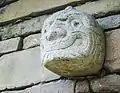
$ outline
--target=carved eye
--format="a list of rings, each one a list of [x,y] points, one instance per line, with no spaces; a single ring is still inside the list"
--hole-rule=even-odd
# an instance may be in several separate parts
[[[42,29],[42,34],[44,34],[48,31],[45,29],[43,31]]]
[[[46,33],[47,32],[45,28],[44,33]]]
[[[56,20],[65,21],[69,18],[56,18],[58,19]]]
[[[71,25],[74,27],[81,27],[83,25],[81,21],[77,20],[73,20],[72,22],[71,20]]]

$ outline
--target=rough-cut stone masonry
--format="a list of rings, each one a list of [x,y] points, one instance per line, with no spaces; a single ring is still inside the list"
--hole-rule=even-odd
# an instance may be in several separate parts
[[[100,79],[96,79],[91,81],[91,85],[94,92],[97,93],[119,93],[120,91],[120,75],[112,74],[114,75],[109,75],[104,77]]]
[[[90,92],[89,87],[88,81],[84,80],[85,81],[78,81],[76,84],[75,92],[78,93],[89,93]]]
[[[0,42],[0,54],[11,52],[18,50],[22,48],[22,42],[21,44],[22,40],[20,37],[16,37],[18,38],[14,38],[6,40]]]
[[[59,0],[61,1],[57,0],[49,0],[51,1],[46,0],[42,1],[44,0],[29,0],[29,2],[28,4],[28,0],[18,0],[20,1],[10,4],[9,6],[1,16],[0,14],[0,22],[6,21],[14,19],[25,16],[30,15],[31,15],[31,13],[43,11],[48,10],[47,12],[48,12],[52,11],[47,9],[49,9],[57,7],[59,8],[59,6],[65,5],[71,3],[73,3],[70,5],[75,5],[74,1],[75,2],[77,3],[75,4],[80,4],[85,2],[88,1],[93,1],[91,0]]]
[[[89,2],[81,6],[77,6],[76,8],[81,11],[83,11],[96,16],[97,17],[108,15],[110,14],[108,13],[112,14],[112,12],[119,12],[120,10],[120,0],[99,0],[95,2]]]
[[[2,92],[3,93],[73,93],[74,91],[74,89],[75,81],[69,80],[59,80],[54,82],[43,84],[37,85],[27,89],[19,91]]]
[[[7,88],[12,88],[16,87],[25,86],[32,84],[32,83],[35,84],[39,82],[43,82],[52,80],[60,78],[59,77],[59,76],[51,72],[44,68],[43,67],[40,62],[40,47],[35,47],[37,48],[32,48],[27,50],[16,52],[4,55],[0,58],[0,90]]]
[[[4,26],[0,26],[0,93],[120,93],[120,0],[49,0],[14,0],[2,0],[2,2],[0,1],[0,15],[0,25],[5,22]],[[40,40],[41,30],[44,20],[52,13],[61,9],[64,9],[67,3],[71,3],[69,5],[75,6],[76,9],[84,11],[93,15],[97,18],[96,19],[100,25],[105,31],[106,41],[106,56],[104,65],[102,70],[98,74],[90,76],[82,77],[78,78],[77,76],[75,80],[70,79],[61,77],[49,71],[43,67],[40,63]],[[18,17],[23,17],[23,19],[17,20],[14,22],[11,21],[9,24],[4,21],[6,21],[14,19],[18,19]],[[8,1],[13,2],[13,3],[3,7]]]
[[[104,65],[106,69],[107,69],[111,72],[120,72],[120,29],[114,29],[116,30],[112,30],[108,32],[106,32],[106,47],[107,45],[106,52],[106,61]]]
[[[18,0],[20,1],[11,4],[6,8],[4,13],[0,15],[0,22],[3,22],[19,18],[24,17],[29,15],[29,17],[38,16],[36,15],[41,15],[49,13],[49,14],[54,12],[55,11],[62,9],[63,9],[67,6],[66,4],[74,6],[79,10],[81,10],[88,13],[95,15],[97,17],[99,17],[112,14],[115,12],[115,13],[119,12],[120,8],[119,5],[120,7],[120,0],[59,0],[61,1],[55,0],[50,0],[52,1],[44,0],[45,1],[39,0],[29,0],[29,4],[27,0]],[[86,2],[87,1],[95,1],[93,2],[89,2],[81,6],[80,5],[81,4]],[[64,7],[62,6],[63,4],[64,6]],[[78,5],[80,6],[76,6],[77,5]],[[49,9],[51,10],[48,10]]]
[[[3,26],[5,27],[0,28],[0,35],[2,40],[8,39],[12,37],[23,36],[29,35],[33,33],[37,33],[39,32],[40,34],[42,26],[44,21],[48,16],[49,15],[45,15],[38,17],[28,20],[25,21],[14,25]],[[118,15],[114,15],[102,18],[97,19],[98,22],[103,29],[108,30],[114,28],[116,28],[120,26],[120,14],[116,14]]]
[[[9,25],[6,27],[6,26],[1,29],[0,31],[2,35],[1,34],[1,38],[2,40],[7,39],[13,37],[20,36],[24,36],[34,33],[39,32],[40,33],[44,20],[49,16],[45,15],[43,16],[39,16],[41,17],[34,18],[30,20],[25,21],[18,24],[12,25],[13,26]]]
[[[120,26],[120,14],[116,15],[114,15],[102,18],[97,19],[98,22],[101,27],[106,30],[112,29],[116,28]]]
[[[40,44],[40,40],[41,34],[32,34],[34,35],[30,35],[25,38],[24,37],[23,45],[23,49],[31,48],[32,47],[39,46]]]

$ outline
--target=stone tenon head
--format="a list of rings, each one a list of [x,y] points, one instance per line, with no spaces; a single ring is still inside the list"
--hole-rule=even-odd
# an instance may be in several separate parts
[[[103,31],[100,28],[98,24],[92,16],[86,13],[78,11],[69,6],[64,10],[62,10],[53,14],[45,20],[42,31],[41,44],[41,61],[46,68],[59,75],[67,77],[75,77],[93,74],[98,72],[101,68],[104,61],[105,48],[104,35]]]

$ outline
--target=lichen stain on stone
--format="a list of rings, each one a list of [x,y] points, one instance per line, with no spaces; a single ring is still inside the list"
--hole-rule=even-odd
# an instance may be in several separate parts
[[[48,61],[46,65],[45,63],[45,67],[47,68],[55,73],[65,77],[77,77],[79,74],[79,76],[83,76],[87,74],[88,75],[94,74],[100,70],[96,70],[96,67],[100,69],[102,67],[97,66],[96,62],[95,64],[96,59],[95,61],[93,58],[93,55],[90,56],[86,57],[71,58],[59,59],[55,59],[51,61]],[[90,61],[90,59],[93,59],[93,60]]]

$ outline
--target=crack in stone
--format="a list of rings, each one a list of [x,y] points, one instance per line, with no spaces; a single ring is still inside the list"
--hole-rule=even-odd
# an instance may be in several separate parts
[[[6,88],[2,90],[0,90],[0,92],[9,91],[17,91],[26,89],[36,85],[38,85],[42,82],[37,82],[39,83],[32,83],[28,85],[19,87],[10,88]]]
[[[17,87],[11,88],[7,88],[0,90],[0,93],[2,92],[9,91],[17,91],[24,90],[28,88],[30,88],[37,85],[42,84],[50,83],[51,82],[55,82],[61,79],[62,78],[58,78],[58,79],[51,80],[49,81],[45,81],[41,82],[41,81],[36,83],[32,83],[28,85],[24,86]]]
[[[119,29],[120,28],[120,24],[118,27],[113,27],[108,29],[104,29],[105,32],[108,32],[112,30]]]
[[[89,91],[90,93],[94,93],[92,87],[89,79],[86,79],[88,83]]]
[[[105,13],[103,12],[101,12],[97,14],[93,14],[93,15],[96,19],[101,18],[108,17],[108,16],[120,14],[120,10],[115,11],[114,9],[114,11],[110,11]]]
[[[77,81],[75,81],[75,83],[73,87],[74,87],[73,90],[74,88],[73,93],[76,93],[76,87]]]

